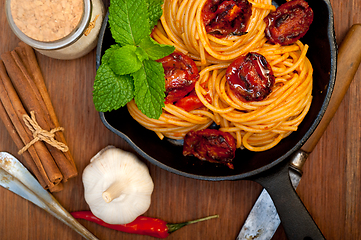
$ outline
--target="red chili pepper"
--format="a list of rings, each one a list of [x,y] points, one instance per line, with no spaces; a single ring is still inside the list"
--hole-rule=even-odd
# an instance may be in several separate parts
[[[217,218],[219,215],[215,215],[195,220],[181,223],[177,223],[173,224],[171,223],[167,223],[160,219],[142,216],[137,217],[133,222],[126,224],[109,224],[96,217],[91,211],[80,211],[76,212],[72,212],[71,214],[74,218],[79,219],[84,219],[98,224],[105,227],[123,232],[150,236],[160,238],[166,238],[171,233],[187,225],[198,222],[207,220],[213,218]]]

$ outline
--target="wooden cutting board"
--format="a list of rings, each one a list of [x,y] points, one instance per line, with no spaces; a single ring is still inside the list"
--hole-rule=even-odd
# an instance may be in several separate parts
[[[297,191],[322,232],[327,239],[361,239],[361,110],[361,70],[359,69],[352,84],[339,109],[319,143],[307,161],[304,170],[304,175]],[[39,63],[44,75],[49,92],[61,125],[66,129],[64,133],[79,170],[79,176],[65,184],[63,192],[53,194],[68,211],[87,210],[88,206],[84,200],[81,176],[83,170],[91,158],[101,149],[110,144],[128,151],[133,151],[127,143],[105,128],[94,108],[92,100],[92,88],[95,75],[95,51],[79,59],[68,61],[55,60],[38,54]],[[179,222],[219,213],[220,218],[188,226],[170,235],[167,239],[222,239],[235,239],[261,189],[257,183],[243,180],[239,181],[209,182],[185,178],[165,171],[147,163],[155,185],[151,207],[144,215],[160,218],[169,222]],[[0,236],[1,240],[32,239],[82,239],[77,233],[44,211],[7,190],[0,188]],[[352,24],[361,22],[361,0],[331,0],[334,12],[337,43],[341,41]],[[5,0],[0,0],[0,53],[13,49],[19,41],[8,26],[4,8]],[[80,222],[96,236],[103,240],[110,239],[152,239],[151,237],[127,234],[104,228],[82,220]],[[2,122],[0,122],[0,151],[6,151],[16,156],[17,150]],[[281,226],[273,239],[287,239]],[[105,1],[107,7],[110,1]]]

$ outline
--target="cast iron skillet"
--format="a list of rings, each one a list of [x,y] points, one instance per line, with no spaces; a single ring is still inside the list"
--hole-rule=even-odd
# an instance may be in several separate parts
[[[323,236],[295,192],[290,182],[288,174],[289,157],[303,145],[318,125],[325,111],[332,93],[335,80],[337,47],[334,33],[333,14],[329,0],[313,0],[308,2],[314,13],[314,20],[307,34],[302,38],[302,42],[309,45],[307,56],[310,60],[314,69],[313,99],[310,110],[297,131],[281,141],[278,145],[267,151],[257,153],[246,150],[237,150],[233,171],[225,166],[201,161],[192,157],[183,157],[182,152],[182,146],[171,141],[160,140],[155,133],[146,129],[133,120],[125,107],[114,111],[99,114],[106,127],[118,135],[131,145],[139,154],[150,162],[166,170],[179,175],[196,179],[214,181],[227,180],[250,179],[258,182],[265,187],[275,201],[283,226],[289,238],[296,239],[322,239]],[[96,56],[96,64],[97,70],[101,62],[101,57],[114,41],[110,33],[107,14],[100,33]],[[277,0],[272,3],[277,6],[286,1]]]

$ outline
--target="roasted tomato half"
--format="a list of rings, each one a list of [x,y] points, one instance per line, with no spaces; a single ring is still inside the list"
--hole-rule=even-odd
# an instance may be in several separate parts
[[[179,107],[188,112],[201,107],[204,106],[203,104],[198,97],[195,92],[195,90],[192,90],[190,94],[177,101],[175,104],[178,108]]]
[[[271,92],[274,85],[275,79],[271,67],[264,56],[260,54],[251,52],[237,59],[228,66],[226,73],[226,78],[231,89],[235,95],[242,99],[246,101],[258,101],[262,100],[268,96]]]
[[[294,0],[287,2],[278,7],[276,11],[269,14],[264,20],[266,22],[267,26],[265,30],[265,35],[269,41],[275,44],[287,45],[291,44],[295,42],[305,35],[309,28],[313,20],[313,10],[309,6],[307,2],[303,0]]]
[[[196,131],[191,131],[184,137],[183,152],[183,156],[194,156],[201,160],[205,160],[211,162],[224,164],[233,169],[232,161],[235,157],[236,145],[235,140],[231,134],[214,129],[206,129],[202,130]]]
[[[179,52],[175,52],[157,61],[162,63],[164,69],[165,77],[165,82],[166,94],[165,103],[173,103],[177,101],[185,96],[194,89],[195,83],[199,79],[199,75],[197,67],[195,63],[192,59],[187,56]]]
[[[198,97],[195,91],[196,90],[192,90],[188,95],[183,98],[179,100],[175,103],[176,106],[181,108],[188,112],[202,107],[204,106],[200,99]],[[212,102],[212,100],[209,94],[208,94],[204,96],[206,100],[210,103]]]
[[[203,22],[205,26],[206,32],[220,38],[221,37],[225,37],[229,35],[242,35],[246,33],[248,23],[250,18],[252,14],[252,5],[246,0],[208,0],[205,4],[202,10],[202,16]]]

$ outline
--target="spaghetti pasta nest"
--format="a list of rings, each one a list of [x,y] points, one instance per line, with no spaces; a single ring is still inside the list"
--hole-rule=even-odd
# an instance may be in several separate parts
[[[152,37],[160,43],[174,45],[178,51],[188,55],[196,62],[200,72],[200,77],[195,86],[196,94],[205,107],[188,112],[172,104],[166,104],[160,119],[151,119],[143,115],[132,100],[127,106],[131,116],[143,126],[153,131],[161,138],[183,139],[189,131],[205,129],[214,123],[220,126],[219,130],[232,134],[236,140],[237,148],[245,148],[251,151],[264,151],[273,147],[290,134],[295,131],[306,115],[310,107],[312,98],[313,72],[312,66],[306,55],[308,47],[299,41],[291,45],[285,46],[268,44],[264,34],[266,25],[263,19],[270,11],[275,9],[268,0],[261,0],[249,1],[252,5],[252,15],[245,35],[219,39],[210,35],[205,32],[200,13],[206,0],[165,0],[163,16],[153,32]],[[226,70],[230,63],[238,57],[249,52],[254,52],[263,55],[270,65],[275,77],[275,84],[270,95],[262,101],[255,101],[247,102],[240,99],[231,91],[225,76]]]
[[[297,44],[283,47],[265,44],[262,48],[253,50],[259,53],[266,57],[271,66],[275,76],[275,85],[270,95],[264,101],[245,102],[240,100],[230,89],[225,77],[225,69],[223,65],[216,65],[203,69],[200,73],[200,79],[196,84],[195,88],[197,95],[204,105],[214,113],[215,122],[220,126],[220,130],[231,133],[237,140],[237,148],[243,148],[244,147],[252,151],[263,151],[271,148],[292,132],[297,130],[297,127],[302,121],[309,109],[312,97],[312,74],[313,70],[309,60],[305,57],[308,47],[298,41]],[[205,99],[205,94],[211,95],[212,101],[211,104]],[[202,87],[204,84],[206,88]]]
[[[164,44],[174,45],[177,50],[189,56],[193,59],[199,61],[203,66],[212,63],[218,63],[219,61],[228,62],[250,51],[263,45],[266,40],[264,32],[267,24],[262,20],[269,14],[270,10],[276,10],[269,0],[263,0],[249,1],[252,5],[252,15],[248,24],[247,30],[247,34],[240,36],[232,36],[221,39],[206,33],[201,15],[203,7],[207,0],[164,0],[163,14],[161,18],[161,24],[158,24],[154,30],[152,36],[158,42]]]

